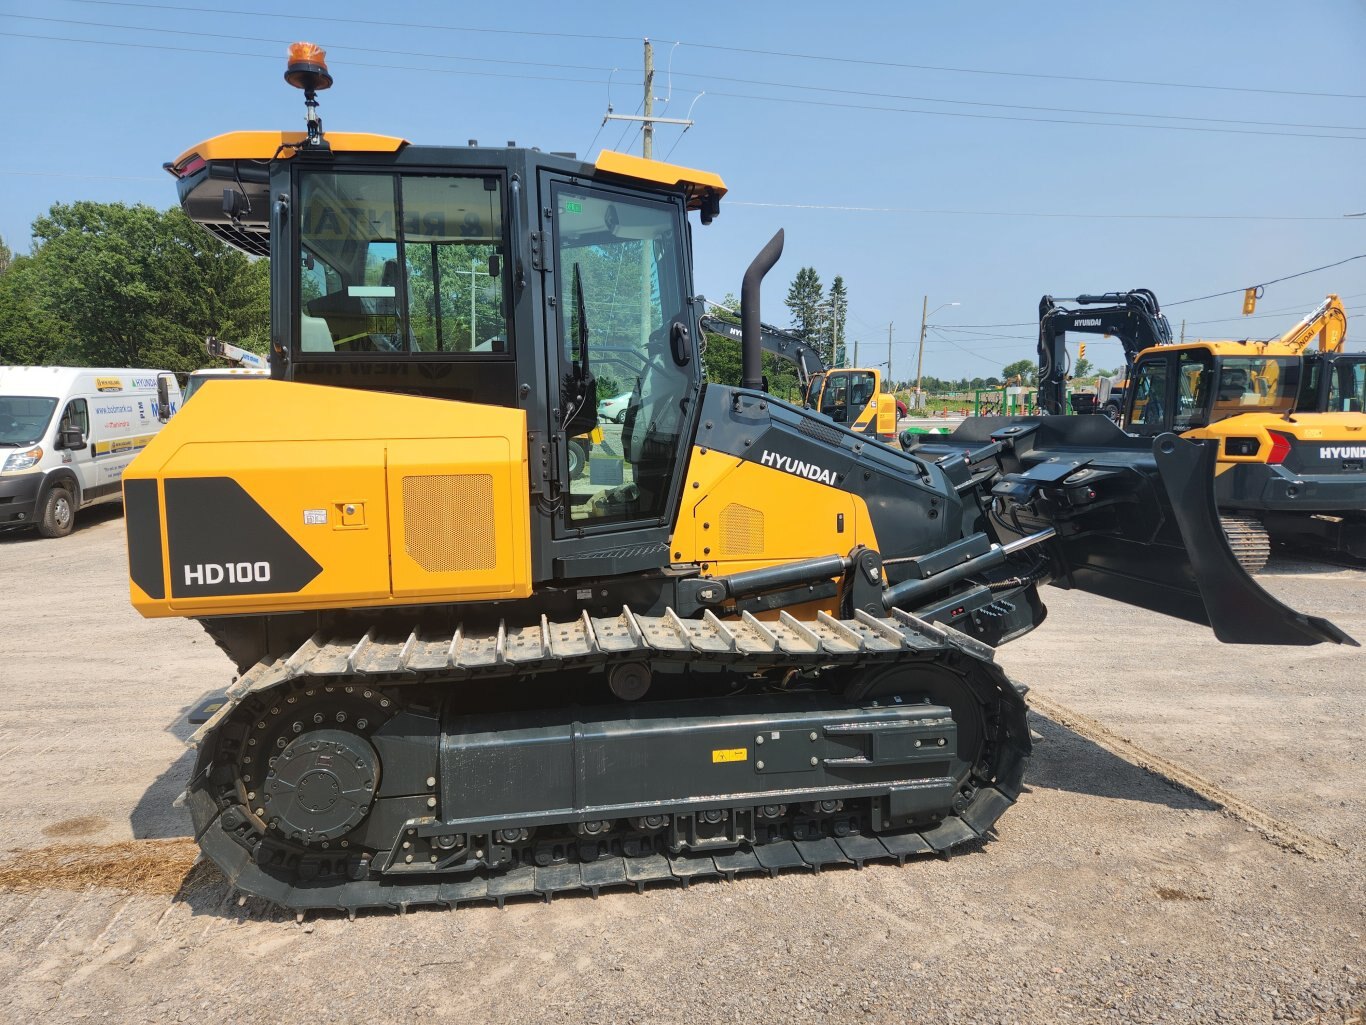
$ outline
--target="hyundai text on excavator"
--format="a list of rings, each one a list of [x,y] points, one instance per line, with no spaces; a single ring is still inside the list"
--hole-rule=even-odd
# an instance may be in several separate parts
[[[1346,316],[1339,298],[1333,294],[1278,339],[1172,343],[1170,326],[1151,290],[1056,299],[1045,295],[1040,303],[1039,388],[1040,406],[1052,415],[1064,412],[1068,331],[1111,335],[1121,340],[1130,372],[1122,424],[1128,433],[1149,438],[1168,432],[1218,443],[1215,490],[1228,538],[1243,565],[1253,572],[1267,563],[1272,539],[1326,548],[1338,554],[1366,558],[1366,415],[1360,410],[1361,381],[1352,356],[1340,352],[1346,332]],[[1319,352],[1306,350],[1317,339]]]
[[[947,851],[986,836],[1019,795],[1031,745],[1022,691],[993,659],[993,648],[1043,621],[1039,585],[1052,580],[1211,625],[1222,640],[1249,643],[1351,642],[1329,622],[1294,613],[1257,587],[1223,546],[1208,494],[1213,448],[1174,437],[1129,439],[1098,418],[1000,419],[938,462],[905,455],[760,389],[759,284],[782,250],[781,232],[760,253],[743,279],[743,383],[711,386],[701,381],[687,213],[712,221],[726,188],[717,175],[605,151],[592,163],[526,148],[427,147],[384,136],[321,132],[312,94],[331,81],[317,49],[295,49],[288,75],[308,90],[309,132],[227,133],[194,146],[170,164],[186,212],[221,239],[272,259],[272,379],[246,389],[205,389],[124,474],[132,603],[145,615],[197,618],[242,673],[193,740],[199,751],[187,794],[198,842],[236,888],[293,908],[443,905],[883,860]],[[634,374],[631,406],[612,451],[577,479],[570,473],[565,441],[595,426],[595,367]]]

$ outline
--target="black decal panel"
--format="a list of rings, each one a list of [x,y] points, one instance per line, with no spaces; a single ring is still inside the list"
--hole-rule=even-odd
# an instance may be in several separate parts
[[[131,479],[123,481],[126,531],[128,546],[130,577],[135,584],[152,599],[161,600],[165,598],[165,582],[163,577],[160,514],[160,502],[156,481],[151,479]]]
[[[234,479],[223,477],[205,478],[167,478],[164,483],[167,509],[167,534],[171,565],[171,592],[173,598],[272,593],[292,593],[301,590],[319,574],[322,568]]]

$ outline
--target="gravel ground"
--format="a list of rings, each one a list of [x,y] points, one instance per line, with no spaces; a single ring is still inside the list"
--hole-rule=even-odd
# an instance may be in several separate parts
[[[229,680],[228,664],[193,623],[142,620],[127,606],[121,519],[116,510],[88,514],[70,539],[0,536],[0,929],[0,1020],[391,1022],[457,1016],[496,1022],[821,1021],[997,1023],[1361,1021],[1366,995],[1366,799],[1360,786],[1366,666],[1360,649],[1222,647],[1196,627],[1096,599],[1049,589],[1050,622],[1000,653],[1008,670],[1043,697],[1182,767],[1198,785],[1186,790],[1039,714],[1030,792],[1000,822],[1000,839],[949,859],[722,883],[446,912],[293,918],[255,900],[239,902],[211,867],[194,864],[186,814],[170,805],[189,771],[184,713]],[[1263,581],[1285,600],[1366,639],[1366,573],[1277,559]],[[1204,779],[1290,827],[1333,843],[1325,858],[1295,854],[1198,794]]]

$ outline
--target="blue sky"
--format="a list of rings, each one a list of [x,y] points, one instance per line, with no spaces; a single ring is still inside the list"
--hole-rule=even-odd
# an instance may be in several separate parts
[[[1190,336],[1235,337],[1276,335],[1332,290],[1358,315],[1366,314],[1366,259],[1267,288],[1255,321],[1239,318],[1240,296],[1172,304],[1366,253],[1366,219],[1341,216],[1366,210],[1366,1],[1117,3],[577,4],[318,3],[312,9],[257,0],[200,0],[190,5],[74,0],[0,0],[0,74],[7,96],[0,164],[0,234],[15,251],[27,250],[30,222],[54,202],[86,199],[172,205],[174,186],[159,166],[202,138],[234,129],[300,127],[301,95],[282,82],[284,44],[302,38],[325,45],[337,84],[321,97],[326,128],[391,133],[431,145],[510,140],[594,157],[601,147],[640,151],[635,127],[600,123],[608,105],[633,114],[641,102],[642,36],[655,41],[657,115],[694,118],[690,131],[658,127],[654,155],[721,173],[731,190],[714,225],[695,231],[698,289],[714,299],[737,289],[746,263],[778,226],[787,229],[787,250],[765,290],[765,320],[786,324],[785,287],[802,265],[845,278],[850,294],[849,335],[865,364],[886,360],[887,323],[894,323],[894,376],[908,377],[914,364],[923,294],[937,307],[924,355],[926,375],[987,377],[1012,360],[1031,357],[1038,296],[1151,287]],[[1106,367],[1122,361],[1117,343],[1089,339],[1087,356]],[[1366,333],[1349,317],[1349,345]]]

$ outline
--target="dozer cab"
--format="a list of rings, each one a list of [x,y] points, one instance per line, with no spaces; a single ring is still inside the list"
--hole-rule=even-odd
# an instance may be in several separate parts
[[[1360,411],[1360,365],[1341,351],[1347,321],[1340,300],[1333,294],[1278,339],[1172,342],[1170,328],[1153,292],[1139,290],[1058,300],[1046,295],[1040,303],[1040,401],[1046,412],[1061,413],[1067,363],[1065,332],[1103,333],[1120,339],[1131,371],[1122,421],[1127,432],[1148,439],[1169,432],[1218,444],[1214,489],[1228,538],[1243,565],[1253,572],[1265,566],[1273,539],[1324,548],[1339,555],[1366,557],[1366,415]],[[1319,351],[1307,349],[1317,339]]]
[[[184,209],[210,232],[272,260],[272,380],[238,390],[205,388],[125,473],[131,597],[143,615],[197,618],[242,673],[200,732],[188,797],[198,843],[236,888],[296,909],[465,903],[912,857],[980,840],[1019,796],[1031,745],[1022,692],[993,660],[993,648],[1043,621],[1039,586],[1052,579],[1208,624],[1229,642],[1307,644],[1350,640],[1328,622],[1289,611],[1245,576],[1221,540],[1209,497],[1212,448],[1167,435],[1153,441],[1089,433],[1088,418],[998,421],[942,459],[924,459],[887,447],[760,389],[759,287],[781,252],[781,232],[755,258],[742,287],[743,383],[703,385],[687,215],[713,220],[726,187],[717,175],[608,152],[592,163],[526,148],[426,147],[391,137],[323,133],[312,104],[327,72],[318,50],[297,49],[289,69],[310,100],[308,133],[230,133],[194,146],[170,164]],[[596,380],[609,374],[632,389],[621,427],[596,423]],[[605,432],[581,476],[571,473],[566,441],[596,428]]]

